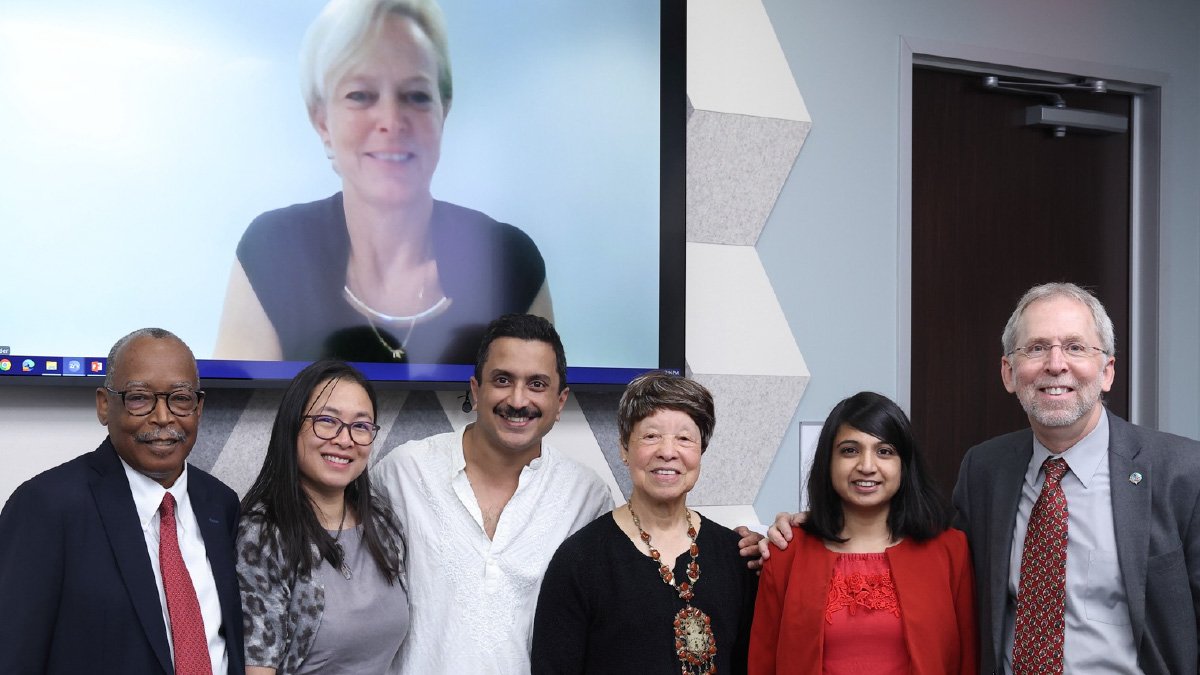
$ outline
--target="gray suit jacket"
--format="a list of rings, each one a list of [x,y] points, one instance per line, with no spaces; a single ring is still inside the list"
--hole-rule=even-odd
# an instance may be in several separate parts
[[[1110,428],[1109,457],[1117,552],[1128,599],[1131,624],[1140,667],[1149,675],[1175,675],[1200,672],[1197,629],[1200,619],[1200,442],[1135,426],[1108,412]],[[1002,648],[1011,547],[1022,482],[1032,454],[1032,430],[1027,429],[990,440],[971,449],[963,460],[953,499],[958,512],[954,526],[967,533],[975,571],[979,612],[981,672],[1003,672]],[[1134,471],[1143,475],[1138,485],[1127,480]]]

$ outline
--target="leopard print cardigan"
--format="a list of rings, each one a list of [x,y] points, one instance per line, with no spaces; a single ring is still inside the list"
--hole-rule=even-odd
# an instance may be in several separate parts
[[[278,543],[277,531],[261,512],[254,511],[244,515],[240,523],[237,544],[237,573],[241,591],[247,664],[276,668],[277,675],[293,675],[308,655],[320,624],[324,608],[324,586],[315,568],[302,576],[294,569],[286,569],[283,555]],[[312,551],[315,560],[319,553],[314,544]]]

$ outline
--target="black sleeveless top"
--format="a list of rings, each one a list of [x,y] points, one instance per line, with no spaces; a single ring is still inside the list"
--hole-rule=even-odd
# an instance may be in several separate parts
[[[406,338],[404,359],[397,361],[384,346],[366,318],[350,305],[343,292],[350,247],[341,192],[330,198],[271,211],[258,216],[248,227],[237,248],[237,256],[280,341],[284,361],[308,361],[331,355],[345,360],[434,364],[473,364],[486,324],[502,314],[527,311],[545,281],[545,264],[533,240],[517,227],[500,223],[479,212],[435,200],[430,228],[441,287],[452,301],[449,308],[436,317],[417,325],[409,336],[407,326],[396,328],[376,323],[377,330],[392,347]]]

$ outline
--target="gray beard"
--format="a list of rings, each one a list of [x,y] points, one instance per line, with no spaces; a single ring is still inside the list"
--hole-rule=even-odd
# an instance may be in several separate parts
[[[1076,397],[1074,403],[1067,404],[1047,405],[1037,400],[1038,386],[1022,386],[1018,388],[1018,397],[1027,415],[1039,424],[1046,427],[1059,427],[1070,426],[1088,414],[1099,401],[1101,392],[1099,381],[1097,380],[1087,387],[1075,387]]]

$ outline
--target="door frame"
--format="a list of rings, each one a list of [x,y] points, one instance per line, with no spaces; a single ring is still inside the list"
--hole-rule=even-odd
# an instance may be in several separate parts
[[[1106,80],[1109,90],[1132,95],[1130,191],[1131,208],[1129,345],[1125,345],[1126,363],[1123,370],[1130,383],[1130,422],[1154,428],[1159,428],[1159,337],[1161,133],[1162,89],[1169,77],[1166,73],[901,35],[898,116],[898,281],[897,390],[900,407],[911,414],[912,280],[912,77],[913,66],[930,66],[959,72],[1035,78],[1063,82],[1075,77],[1092,77]]]

